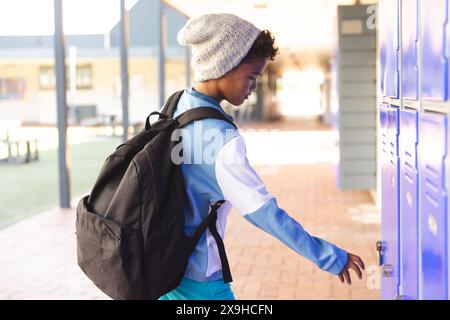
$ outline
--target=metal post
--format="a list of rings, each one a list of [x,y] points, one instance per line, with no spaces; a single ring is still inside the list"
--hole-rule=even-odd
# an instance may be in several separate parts
[[[120,21],[120,46],[121,68],[122,106],[123,137],[122,138],[123,142],[128,140],[129,117],[128,104],[129,92],[128,69],[128,13],[125,8],[125,0],[121,0],[120,3],[121,18]]]
[[[158,48],[158,82],[159,90],[158,88],[159,96],[159,106],[163,106],[165,102],[165,71],[164,67],[165,61],[165,49],[166,27],[166,22],[163,2],[160,0],[158,2],[158,13],[157,17],[158,21],[157,26]]]
[[[69,69],[68,67],[69,73],[69,90],[68,105],[69,111],[73,114],[75,114],[76,103],[77,79],[77,72],[76,68],[77,62],[77,50],[76,46],[70,46],[69,49]],[[76,122],[80,121],[76,118]]]
[[[185,67],[186,83],[186,87],[189,87],[191,84],[191,77],[190,54],[190,50],[189,46],[186,46],[185,51]]]
[[[55,67],[57,98],[57,116],[59,141],[58,154],[59,178],[60,208],[70,208],[70,176],[69,163],[70,159],[69,148],[67,144],[67,114],[66,91],[66,79],[65,56],[65,40],[63,30],[62,7],[62,0],[54,0],[54,19],[55,24],[54,43]]]

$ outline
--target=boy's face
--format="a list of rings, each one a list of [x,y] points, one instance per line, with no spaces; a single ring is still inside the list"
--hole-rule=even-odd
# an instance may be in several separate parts
[[[225,100],[236,106],[241,105],[256,88],[256,78],[262,74],[268,63],[268,59],[259,59],[246,63],[244,63],[227,73],[222,78],[218,79],[218,86]]]

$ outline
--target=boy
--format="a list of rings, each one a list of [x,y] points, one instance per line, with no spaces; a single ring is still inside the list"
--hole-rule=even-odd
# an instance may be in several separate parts
[[[267,232],[301,255],[310,260],[323,270],[339,276],[341,282],[351,283],[349,269],[353,269],[361,280],[364,264],[359,257],[349,253],[324,240],[309,235],[298,223],[279,207],[274,196],[266,190],[263,182],[252,168],[247,159],[244,139],[234,127],[226,121],[214,119],[206,119],[189,124],[183,129],[181,135],[183,139],[183,158],[182,171],[189,203],[185,209],[186,224],[185,231],[190,236],[207,215],[210,205],[224,199],[225,203],[217,210],[217,230],[223,239],[227,216],[232,206],[238,209],[245,219],[257,227]],[[198,107],[209,107],[217,109],[232,120],[221,108],[220,102],[225,100],[236,106],[240,106],[256,87],[256,80],[263,72],[269,60],[273,60],[279,50],[274,47],[274,39],[269,31],[261,31],[252,24],[234,15],[228,14],[210,14],[189,19],[178,35],[179,44],[192,46],[192,67],[195,72],[196,86],[185,90],[177,106],[174,117],[190,109]],[[235,299],[230,285],[224,281],[217,245],[209,230],[207,230],[190,257],[184,278],[178,287],[160,298],[161,300],[180,299]],[[198,146],[198,141],[212,140],[211,144]]]

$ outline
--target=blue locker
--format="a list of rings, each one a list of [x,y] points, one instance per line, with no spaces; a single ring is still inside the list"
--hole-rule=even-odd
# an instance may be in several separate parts
[[[382,153],[382,168],[387,164],[388,154],[387,156],[388,140],[388,109],[389,109],[387,104],[381,104],[380,107],[380,134]]]
[[[377,19],[381,20],[378,22],[379,27],[379,31],[380,61],[380,89],[383,96],[386,96],[385,92],[386,92],[385,88],[386,66],[386,41],[387,25],[383,19],[384,15],[383,15],[386,11],[385,7],[386,3],[386,0],[380,0],[378,8],[378,15]]]
[[[378,16],[380,19],[380,54],[381,86],[383,96],[395,98],[399,98],[399,49],[399,0],[381,0],[379,6],[379,11]]]
[[[447,155],[447,118],[445,115],[426,113],[422,113],[419,117],[419,155],[420,189],[421,226],[422,276],[422,295],[423,299],[447,299],[448,295],[448,280],[447,241],[447,191],[445,185],[445,159]]]
[[[377,248],[379,255],[379,263],[382,268],[385,258],[386,243],[385,238],[388,234],[389,230],[385,228],[388,215],[387,207],[389,200],[389,192],[390,188],[388,174],[389,163],[388,148],[388,115],[389,107],[385,104],[381,104],[380,107],[380,136],[379,136],[381,148],[380,162],[381,164],[381,204],[382,226],[382,240],[378,248],[378,242],[377,244]],[[386,284],[382,283],[382,297],[388,296],[388,294],[384,294],[387,288],[385,290],[385,285]]]
[[[387,143],[385,151],[385,157],[382,169],[382,237],[383,243],[382,274],[382,299],[393,299],[398,296],[399,282],[399,186],[398,180],[399,176],[399,159],[398,146],[399,124],[399,112],[397,107],[389,107],[387,110]],[[385,112],[382,107],[381,113]]]
[[[381,157],[380,162],[381,160],[382,180],[382,199],[384,200],[387,195],[389,190],[384,186],[387,186],[387,181],[385,184],[383,178],[387,173],[389,160],[388,151],[388,112],[389,108],[387,104],[380,104],[380,130],[381,152]],[[385,208],[385,205],[382,203],[382,212]]]
[[[450,37],[449,30],[446,33],[447,7],[447,0],[421,0],[422,30],[422,74],[423,78],[422,85],[423,100],[444,101],[448,99],[447,69],[448,63],[445,51],[445,45],[446,41],[445,36]]]
[[[418,62],[418,48],[419,32],[418,9],[418,0],[402,0],[402,52],[403,56],[402,63],[402,90],[403,98],[414,100],[418,100]]]
[[[418,197],[418,179],[417,154],[418,132],[418,112],[411,110],[400,110],[400,143],[399,147],[400,153],[400,177],[401,221],[401,243],[400,247],[401,263],[401,279],[402,295],[408,300],[412,299],[417,300],[419,297],[419,234]]]

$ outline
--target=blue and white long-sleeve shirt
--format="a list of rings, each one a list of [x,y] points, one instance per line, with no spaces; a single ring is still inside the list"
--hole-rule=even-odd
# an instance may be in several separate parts
[[[338,275],[347,263],[347,253],[333,244],[308,234],[301,225],[278,206],[276,199],[266,188],[263,182],[248,162],[244,139],[234,127],[225,121],[214,119],[205,119],[188,124],[181,132],[183,147],[183,157],[182,170],[188,201],[185,209],[185,232],[191,237],[200,223],[208,214],[210,205],[222,199],[226,202],[218,209],[217,229],[220,236],[224,237],[228,215],[232,207],[236,208],[250,223],[272,235],[323,270]],[[202,282],[222,279],[221,263],[216,242],[208,229],[200,240],[189,260],[185,274],[186,278]],[[222,109],[218,101],[208,96],[189,88],[184,91],[175,112],[175,117],[190,109],[198,107],[212,107],[222,112],[233,121],[233,118]]]

